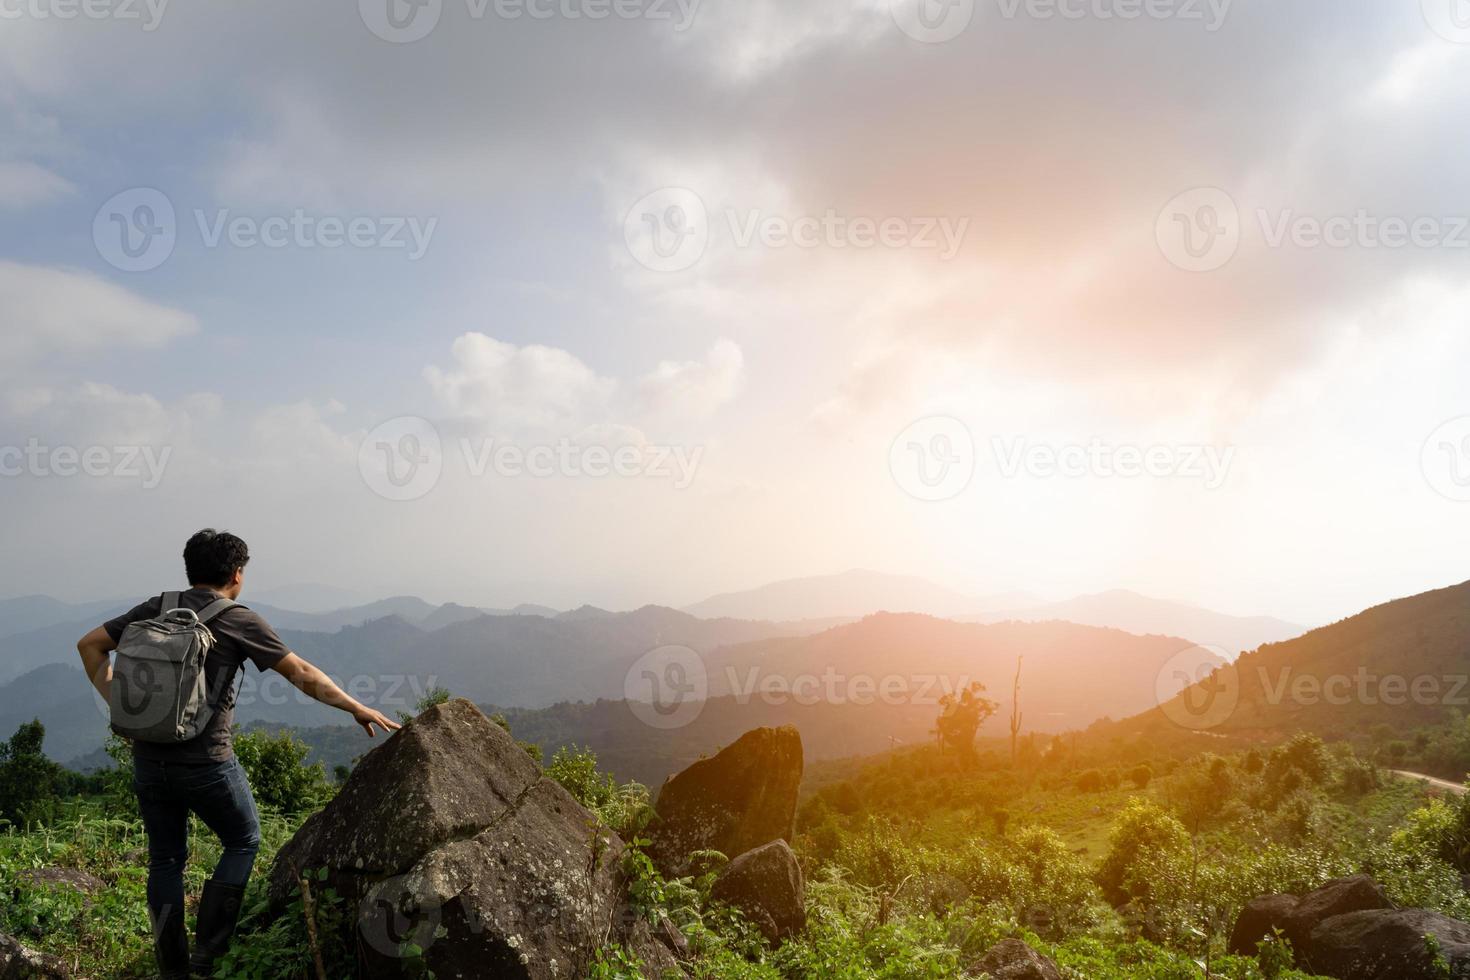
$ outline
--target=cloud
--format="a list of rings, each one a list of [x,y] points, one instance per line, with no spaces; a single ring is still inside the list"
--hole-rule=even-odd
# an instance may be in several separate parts
[[[454,365],[446,370],[431,366],[424,371],[426,379],[442,405],[451,412],[505,428],[566,428],[600,415],[617,386],[614,381],[600,376],[568,351],[541,345],[515,346],[472,331],[457,338],[450,347]]]
[[[193,440],[201,426],[219,418],[223,404],[217,395],[206,393],[191,394],[169,404],[150,394],[125,391],[107,383],[85,382],[70,387],[52,386],[11,389],[0,406],[10,427],[38,440],[81,446],[87,445],[173,447]]]
[[[16,210],[52,202],[75,193],[75,187],[69,181],[34,163],[26,161],[0,161],[0,208]]]
[[[735,397],[743,377],[744,357],[740,347],[731,340],[722,339],[716,342],[703,361],[661,361],[653,371],[639,379],[638,389],[648,411],[663,417],[696,420],[706,418]]]
[[[156,347],[197,330],[198,322],[192,314],[153,302],[97,276],[83,271],[25,264],[0,259],[0,309],[5,309],[5,328],[0,334],[0,362],[15,366],[46,353],[73,354],[110,347]]]

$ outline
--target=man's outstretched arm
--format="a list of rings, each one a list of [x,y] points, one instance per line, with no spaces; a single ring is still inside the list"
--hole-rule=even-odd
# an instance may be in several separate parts
[[[118,646],[104,627],[97,627],[88,633],[78,642],[77,647],[89,680],[105,702],[109,700],[112,675],[110,653]]]
[[[352,715],[355,722],[362,726],[370,736],[375,736],[375,725],[385,731],[398,730],[401,726],[374,709],[365,706],[348,695],[327,675],[314,665],[295,654],[291,653],[284,657],[272,668],[288,680],[294,687],[323,704],[346,711]]]

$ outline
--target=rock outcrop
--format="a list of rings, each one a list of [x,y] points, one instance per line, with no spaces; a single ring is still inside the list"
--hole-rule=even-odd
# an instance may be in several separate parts
[[[1010,938],[999,942],[988,950],[984,957],[967,969],[966,975],[993,980],[1062,980],[1061,974],[1055,963],[1019,939]]]
[[[792,836],[799,786],[804,765],[800,735],[792,726],[751,730],[713,757],[699,761],[665,781],[655,805],[658,818],[650,828],[650,856],[668,878],[688,873],[690,853],[711,848],[733,859],[765,844]]]
[[[585,976],[596,949],[607,942],[624,942],[643,962],[646,976],[682,975],[672,955],[626,907],[618,869],[624,844],[541,770],[508,734],[466,700],[453,700],[427,710],[363,759],[335,798],[309,820],[278,854],[268,886],[272,909],[278,915],[298,887],[296,873],[325,869],[328,883],[355,905],[360,975],[370,978],[400,977],[425,966],[441,977],[493,976],[523,980]],[[423,962],[404,959],[416,947]]]
[[[1288,894],[1273,894],[1250,899],[1238,915],[1228,940],[1227,949],[1232,954],[1246,956],[1256,956],[1258,943],[1279,929],[1285,932],[1287,921],[1299,902],[1299,897]]]
[[[68,890],[84,896],[92,896],[106,889],[106,883],[94,875],[80,869],[57,867],[46,867],[24,870],[18,873],[17,878],[31,886]]]
[[[1267,895],[1249,901],[1238,917],[1229,940],[1229,952],[1254,955],[1257,942],[1276,928],[1291,942],[1297,966],[1311,973],[1346,980],[1470,980],[1470,925],[1426,909],[1394,909],[1382,888],[1367,874],[1332,881],[1300,897],[1288,895]]]
[[[72,976],[70,969],[59,958],[31,950],[7,935],[0,934],[0,980],[66,980]]]
[[[1278,928],[1299,954],[1305,949],[1316,926],[1330,917],[1356,911],[1391,908],[1391,904],[1380,886],[1368,875],[1360,874],[1331,881],[1301,897],[1290,895],[1269,895],[1250,900],[1237,918],[1228,941],[1228,952],[1240,955],[1255,955],[1257,943]]]
[[[1431,911],[1419,909],[1371,909],[1332,916],[1313,928],[1303,959],[1312,972],[1344,980],[1459,980],[1470,976],[1470,925]]]
[[[794,852],[784,840],[778,840],[741,854],[720,873],[711,888],[711,898],[740,910],[770,942],[776,943],[802,932],[806,923],[804,878]]]

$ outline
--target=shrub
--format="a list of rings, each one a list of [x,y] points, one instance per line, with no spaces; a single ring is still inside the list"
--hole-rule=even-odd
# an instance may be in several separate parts
[[[263,807],[282,814],[300,814],[316,809],[333,795],[334,790],[321,764],[304,764],[310,749],[286,730],[273,735],[263,731],[252,731],[235,737],[235,752],[246,772],[257,802]]]
[[[1075,785],[1078,791],[1088,793],[1097,793],[1104,789],[1105,781],[1103,773],[1096,769],[1089,769],[1078,775]]]
[[[1189,856],[1189,837],[1183,825],[1174,817],[1155,805],[1144,800],[1134,799],[1128,803],[1112,831],[1108,850],[1096,873],[1096,880],[1108,901],[1118,906],[1132,898],[1146,897],[1168,878],[1173,877]]]

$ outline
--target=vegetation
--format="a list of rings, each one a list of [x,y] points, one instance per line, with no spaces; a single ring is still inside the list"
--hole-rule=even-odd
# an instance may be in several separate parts
[[[651,810],[646,787],[616,782],[585,747],[562,746],[546,762],[546,773],[630,843],[621,865],[633,908],[652,923],[666,916],[683,931],[698,956],[695,975],[704,978],[938,978],[956,976],[1001,938],[1018,937],[1054,959],[1071,978],[1301,978],[1283,941],[1264,942],[1257,957],[1226,957],[1223,941],[1241,904],[1257,894],[1304,889],[1357,869],[1375,874],[1398,902],[1470,916],[1458,874],[1470,868],[1470,798],[1428,799],[1416,782],[1389,779],[1355,747],[1302,734],[1280,744],[1181,757],[1132,740],[1022,738],[1012,765],[1008,746],[964,752],[964,716],[940,745],[909,748],[857,765],[816,766],[798,814],[797,851],[808,877],[808,930],[774,950],[736,913],[711,901],[710,888],[727,855],[696,854],[690,876],[666,882],[641,850]],[[65,959],[86,976],[146,977],[151,963],[144,895],[144,837],[133,807],[126,747],[112,743],[113,768],[87,778],[64,772],[39,756],[44,730],[28,724],[0,749],[0,777],[6,809],[0,848],[0,930]],[[291,735],[251,731],[235,743],[262,806],[262,869],[310,812],[329,799],[336,786]],[[246,929],[220,968],[230,979],[306,978],[315,974],[298,895],[296,907],[266,928]],[[322,880],[311,893],[329,976],[348,974],[353,953],[337,939],[354,910]],[[196,894],[218,851],[213,836],[196,826],[190,838],[189,893]],[[607,980],[642,977],[643,968],[626,949],[601,949],[590,975]],[[38,868],[68,868],[94,875],[105,886],[90,895],[32,876]],[[246,897],[247,920],[264,905],[264,874],[257,874]],[[406,940],[401,953],[423,971],[424,936]],[[980,690],[946,708],[989,713]]]

